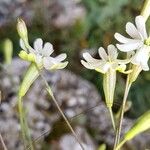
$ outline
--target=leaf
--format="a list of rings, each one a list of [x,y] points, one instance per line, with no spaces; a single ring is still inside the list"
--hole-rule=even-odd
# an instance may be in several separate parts
[[[27,71],[28,72],[26,72],[22,82],[19,89],[19,94],[18,92],[19,97],[22,97],[26,94],[30,87],[37,78],[39,75],[38,69],[37,68],[35,64],[33,63],[32,62]]]
[[[150,128],[150,110],[148,111],[141,116],[135,123],[131,128],[124,136],[124,138],[121,143],[117,146],[116,150],[117,150],[126,142],[130,140],[136,136],[136,135],[140,134],[140,133],[145,131],[146,130]]]
[[[125,138],[126,140],[130,140],[137,135],[146,130],[150,128],[150,111],[148,111],[142,115],[135,123],[129,131],[125,134]]]

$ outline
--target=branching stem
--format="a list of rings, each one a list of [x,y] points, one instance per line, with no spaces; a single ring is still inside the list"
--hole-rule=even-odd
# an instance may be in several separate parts
[[[114,146],[114,150],[115,150],[116,146],[119,144],[121,133],[123,119],[125,107],[128,94],[132,83],[129,82],[129,77],[127,77],[126,86],[124,95],[123,100],[123,102],[120,115],[118,129],[117,127],[115,141]]]
[[[67,118],[61,109],[57,101],[54,96],[52,91],[49,85],[48,84],[48,83],[43,75],[41,74],[39,68],[38,70],[38,66],[37,68],[41,77],[45,84],[47,92],[49,93],[49,95],[52,99],[60,113],[67,124],[72,133],[76,139],[80,146],[82,150],[84,150],[84,149],[83,145],[82,145],[80,140],[72,127]]]

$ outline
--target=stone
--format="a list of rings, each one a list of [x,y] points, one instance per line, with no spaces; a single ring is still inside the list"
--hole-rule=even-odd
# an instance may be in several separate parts
[[[112,148],[114,140],[114,132],[112,128],[109,114],[105,105],[101,98],[100,94],[96,89],[93,84],[87,81],[71,72],[67,70],[58,70],[60,71],[52,72],[44,71],[43,75],[46,79],[51,87],[55,97],[63,111],[78,134],[85,147],[87,146],[89,148],[86,150],[94,150],[102,143],[106,143],[109,148]],[[27,119],[29,127],[31,131],[32,138],[36,143],[36,150],[41,149],[46,137],[52,138],[50,146],[51,145],[59,146],[59,149],[64,150],[64,145],[69,137],[74,147],[78,150],[78,146],[73,136],[63,120],[55,105],[52,100],[48,95],[45,89],[45,86],[40,76],[31,87],[26,95],[23,100],[25,108],[27,112]],[[0,87],[2,94],[2,100],[0,108],[0,132],[8,148],[12,150],[24,150],[21,136],[21,132],[19,120],[19,115],[17,109],[17,92],[19,88],[19,85],[27,68],[29,64],[19,59],[14,59],[11,65],[7,66],[0,70]],[[136,149],[144,149],[150,147],[150,136],[148,132],[139,135],[131,141],[127,143],[124,147],[129,150],[134,147]],[[130,119],[125,117],[123,121],[123,130],[122,135],[131,127],[134,121]],[[57,138],[52,135],[53,131],[55,136],[55,130],[61,132]],[[54,139],[57,143],[53,144]],[[67,127],[67,133],[65,132]]]

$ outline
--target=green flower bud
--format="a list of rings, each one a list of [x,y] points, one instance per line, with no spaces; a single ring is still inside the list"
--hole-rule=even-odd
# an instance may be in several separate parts
[[[116,70],[114,70],[110,68],[107,73],[104,74],[103,79],[103,86],[105,97],[107,107],[111,108],[113,104],[114,94],[116,82]]]
[[[139,65],[132,65],[132,71],[129,75],[129,83],[131,83],[135,81],[142,70],[141,66]]]
[[[27,28],[25,23],[22,19],[18,18],[17,23],[17,29],[18,33],[22,40],[26,41],[27,43],[28,39],[28,33]]]
[[[12,58],[13,48],[13,44],[11,40],[10,39],[6,39],[4,42],[3,47],[4,50],[2,51],[4,52],[5,64],[11,64]]]

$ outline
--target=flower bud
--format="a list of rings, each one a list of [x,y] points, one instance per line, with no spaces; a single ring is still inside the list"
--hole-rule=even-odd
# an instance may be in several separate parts
[[[13,51],[13,44],[11,40],[9,39],[7,39],[4,41],[3,50],[4,48],[3,53],[4,51],[5,64],[11,64]]]
[[[18,18],[17,23],[17,29],[18,33],[22,40],[27,41],[28,41],[28,35],[27,28],[25,23],[22,19]]]
[[[107,73],[104,74],[103,79],[103,86],[105,97],[107,107],[111,108],[113,104],[114,94],[116,82],[116,71],[112,69],[109,69]]]
[[[132,72],[128,75],[129,77],[129,83],[131,83],[135,81],[142,70],[141,66],[139,65],[132,65]]]

